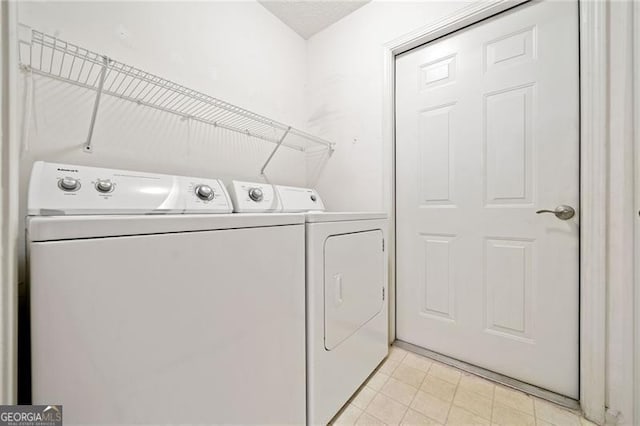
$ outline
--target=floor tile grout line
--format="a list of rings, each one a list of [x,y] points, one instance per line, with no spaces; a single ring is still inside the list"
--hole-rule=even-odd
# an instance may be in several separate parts
[[[509,409],[518,412],[516,413],[524,414],[524,415],[536,417],[535,412],[535,408],[533,414],[514,407],[500,402],[496,402],[494,398],[493,406],[497,405],[503,408]]]
[[[353,423],[353,425],[355,425],[359,422],[358,421],[362,415],[366,411],[362,410],[359,410],[361,411],[360,413],[356,418]],[[356,408],[360,409],[357,407],[356,407]]]
[[[337,422],[343,414],[351,407],[361,411],[361,412],[356,418],[353,422],[354,426],[357,422],[357,421],[365,411],[352,404],[352,400],[354,399],[358,392],[356,392],[352,398],[348,400],[348,401],[338,412],[329,422],[328,425],[332,426],[336,424],[342,424]]]
[[[380,389],[376,389],[369,387],[369,389],[372,389],[375,393],[371,399],[366,405],[362,412],[356,421],[366,413],[367,415],[371,416],[385,424],[384,420],[381,419],[374,414],[368,411],[367,410],[371,404],[378,394],[380,394],[404,406],[401,402],[382,392],[382,390],[392,377],[394,372],[406,357],[409,352],[401,348],[396,348],[402,350],[405,354],[400,360],[396,361],[390,358],[391,352],[384,361],[374,370],[374,374],[383,374],[388,377],[380,386]],[[380,372],[380,368],[388,361],[393,361],[398,363],[394,369],[388,374]],[[409,407],[406,408],[400,420],[402,423],[402,420],[406,414]],[[366,387],[370,379],[369,377],[365,382],[364,387]],[[356,395],[359,394],[362,389],[359,389]]]
[[[396,371],[398,367],[402,362],[400,361],[393,361],[398,364],[391,370],[389,375],[392,376],[395,371]]]
[[[359,422],[358,421],[362,416],[365,412],[365,410],[358,408],[360,407],[354,406],[356,408],[361,411],[360,413],[353,422],[353,425],[355,425]],[[348,404],[351,405],[351,403]]]
[[[492,389],[491,406],[490,404],[491,408],[490,418],[489,420],[491,423],[492,424],[494,423],[493,414],[495,398],[495,384],[494,384]]]
[[[401,405],[409,407],[409,405],[408,405],[388,394],[384,393],[382,389],[381,390],[377,392],[380,393],[385,396],[392,400],[401,404]],[[394,378],[394,379],[415,389],[414,387],[407,384],[399,380]],[[415,393],[413,398],[412,396],[412,402],[415,395]]]
[[[379,391],[375,390],[374,391],[375,393],[372,398],[371,398],[367,404],[365,404],[365,408],[362,409],[363,413],[367,411],[366,410],[371,404],[371,403]],[[371,389],[373,390],[372,388],[368,388]]]
[[[456,389],[454,394],[454,398],[461,383],[464,376],[466,375],[471,376],[492,385],[492,395],[487,399],[490,399],[491,412],[489,421],[493,423],[493,410],[496,403],[497,403],[495,399],[496,388],[500,385],[469,372],[464,372],[459,370],[454,367],[443,365],[447,368],[450,368],[461,373],[460,377],[456,385]],[[534,407],[534,419],[538,419],[535,413],[535,403],[533,400],[534,397],[510,388],[504,387],[510,391],[520,393],[531,399]],[[500,405],[513,410],[519,413],[531,416],[531,414],[514,407],[505,404],[499,403]],[[469,389],[465,389],[465,391],[482,397],[486,397],[483,393]],[[432,377],[444,382],[451,383],[436,376],[432,375]],[[437,362],[430,360],[431,364],[429,370]],[[423,384],[428,374],[428,372],[422,382]],[[429,359],[417,354],[416,355],[426,359]]]
[[[405,409],[400,420],[400,424],[401,423],[409,407],[405,405],[385,394],[380,391],[377,391],[377,394],[380,394],[390,399],[395,402],[397,402],[402,405]],[[378,417],[373,413],[368,412],[364,409],[363,414],[365,411],[368,415],[372,416],[386,425],[387,423],[383,420]],[[375,398],[375,396],[374,396],[367,406],[368,407]]]
[[[406,415],[409,409],[409,406],[405,406],[405,409],[403,414],[400,420],[400,425],[402,422],[402,418],[403,420]]]
[[[537,417],[535,413],[535,404],[532,400],[532,403],[534,407],[534,413],[532,414],[515,407],[499,402],[495,401],[495,397],[494,396],[493,406],[498,405],[504,408],[506,408],[528,416],[532,416],[535,418]],[[494,393],[495,395],[495,391],[494,389]]]
[[[454,402],[459,388],[460,380],[459,380],[457,385],[456,386],[453,397],[450,403],[446,418],[445,419],[445,425],[448,424],[449,418],[451,411],[454,406]]]
[[[358,409],[362,412],[355,418],[354,425],[359,420],[366,411],[366,410],[375,396],[379,391],[368,386],[369,381],[374,375],[378,373],[381,366],[389,359],[387,355],[387,358],[377,366],[374,370],[371,375],[368,376],[360,387],[356,391],[341,410],[340,415],[351,405]],[[373,391],[374,391],[374,395],[369,402],[365,404],[365,408],[361,408],[353,404],[353,402],[365,387]],[[336,418],[339,418],[339,415],[336,415]],[[384,374],[383,372],[379,374]]]
[[[430,364],[428,369],[424,372],[425,376],[422,381],[419,388],[418,388],[416,393],[414,395],[408,407],[407,412],[405,412],[405,416],[409,409],[412,409],[411,405],[412,405],[418,395],[419,392],[421,392],[422,385],[426,379],[426,378],[429,374],[429,372],[434,363],[430,360],[429,359]],[[422,415],[430,420],[440,423],[435,419],[421,412],[418,412]],[[417,412],[419,411],[415,410],[413,410]]]
[[[409,353],[408,350],[402,360],[398,364],[394,370],[394,371],[402,364],[409,368],[412,368],[425,374],[417,388],[397,378],[392,375],[388,379],[378,392],[392,400],[406,407],[405,411],[401,420],[405,417],[413,402],[426,378],[429,369],[431,368],[432,362],[430,362],[429,368],[425,371],[418,369],[407,364],[403,362],[406,358]],[[403,402],[399,401],[394,397],[383,392],[384,385],[388,383],[391,378],[401,383],[416,389],[416,391],[408,405],[404,404]]]
[[[404,417],[409,407],[404,405],[404,404],[392,397],[382,392],[382,390],[384,387],[389,381],[393,376],[390,374],[383,384],[381,386],[379,390],[374,389],[375,393],[375,394],[371,399],[364,410],[360,417],[365,413],[371,416],[385,424],[386,424],[384,420],[381,419],[374,414],[370,412],[367,411],[367,410],[377,395],[380,394],[383,396],[388,398],[404,406],[405,410],[400,420],[401,422]],[[402,359],[401,361],[398,361],[398,365],[402,363]],[[405,357],[407,352],[405,350]],[[381,373],[379,374],[383,374],[385,373]],[[378,371],[375,372],[378,373]],[[369,388],[372,389],[374,388]]]
[[[447,415],[444,423],[445,425],[448,421],[449,416],[452,408],[453,408],[456,395],[460,386],[462,375],[457,379],[456,383],[452,383],[448,381],[438,377],[434,375],[431,376],[433,377],[444,382],[449,383],[455,385],[454,394],[452,398],[449,402],[449,410],[447,411]],[[452,368],[433,360],[432,361],[432,366],[436,364],[437,364],[446,368]]]

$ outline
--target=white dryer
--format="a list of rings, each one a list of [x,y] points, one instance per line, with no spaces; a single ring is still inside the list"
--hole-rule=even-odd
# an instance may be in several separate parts
[[[170,176],[36,162],[31,178],[29,194],[28,242],[31,300],[32,358],[32,398],[34,404],[64,404],[65,424],[303,424],[305,420],[305,363],[304,216],[292,214],[232,214],[228,194],[219,180]],[[187,212],[220,214],[181,214]]]
[[[350,212],[324,212],[324,205],[318,193],[314,189],[280,186],[275,187],[284,212],[306,212],[306,228],[307,352],[307,422],[312,425],[327,424],[388,354],[388,280],[387,276],[388,256],[386,246],[388,222],[386,213]]]

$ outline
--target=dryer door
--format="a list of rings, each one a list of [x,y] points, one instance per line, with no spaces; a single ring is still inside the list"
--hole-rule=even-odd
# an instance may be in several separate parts
[[[331,236],[325,240],[324,252],[325,346],[326,350],[333,350],[382,310],[384,296],[383,292],[384,272],[383,234],[381,230],[368,231]]]

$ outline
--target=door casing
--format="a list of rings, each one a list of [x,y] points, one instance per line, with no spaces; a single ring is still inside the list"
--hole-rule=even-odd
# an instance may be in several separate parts
[[[633,131],[634,145],[634,175],[636,184],[634,189],[634,229],[635,233],[634,250],[635,261],[634,280],[635,287],[634,302],[634,346],[635,362],[633,375],[634,391],[633,399],[634,413],[634,420],[640,419],[640,355],[640,310],[640,217],[635,215],[640,215],[640,186],[636,183],[640,181],[640,164],[637,163],[640,158],[640,4],[636,2],[632,4],[633,18],[632,16],[633,33],[632,39],[633,57],[633,63],[632,67],[634,78],[633,77],[634,127]]]
[[[600,424],[604,423],[605,413],[606,276],[607,174],[608,120],[607,108],[608,94],[607,43],[608,7],[606,2],[579,0],[580,76],[580,312],[580,402],[586,417]],[[389,279],[390,309],[390,341],[395,340],[395,105],[395,56],[525,3],[530,0],[489,0],[473,3],[433,23],[384,44],[383,126],[383,192],[385,207],[390,217],[389,248],[390,252]]]

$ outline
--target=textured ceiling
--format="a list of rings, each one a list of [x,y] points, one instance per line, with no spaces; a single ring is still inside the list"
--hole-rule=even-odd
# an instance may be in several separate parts
[[[341,19],[347,15],[371,1],[370,0],[263,0],[258,0],[263,6],[301,36],[306,39]]]

